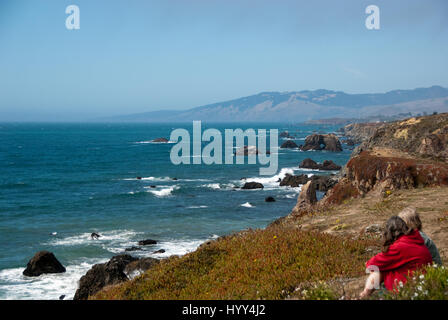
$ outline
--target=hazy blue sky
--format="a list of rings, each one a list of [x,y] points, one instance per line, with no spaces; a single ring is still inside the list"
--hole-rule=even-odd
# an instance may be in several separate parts
[[[76,120],[92,117],[142,112],[160,109],[183,109],[258,93],[262,91],[290,91],[321,88],[345,91],[351,93],[374,92],[440,85],[448,87],[448,0],[352,0],[348,1],[324,0],[303,1],[279,0],[120,0],[0,0],[0,120]],[[81,12],[81,30],[68,31],[65,26],[65,8],[72,3],[78,5]],[[365,7],[375,3],[381,10],[381,29],[373,31],[365,28]]]

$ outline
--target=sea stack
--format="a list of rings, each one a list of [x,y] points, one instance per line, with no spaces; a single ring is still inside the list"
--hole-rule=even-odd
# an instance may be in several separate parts
[[[35,277],[39,276],[43,274],[56,273],[62,273],[66,272],[66,268],[57,260],[53,253],[46,251],[39,251],[34,255],[32,259],[30,259],[25,270],[23,271],[23,275],[31,277]]]
[[[334,152],[342,152],[342,146],[337,136],[333,134],[314,134],[306,137],[305,144],[301,148],[302,151],[314,150],[318,151],[322,150]]]

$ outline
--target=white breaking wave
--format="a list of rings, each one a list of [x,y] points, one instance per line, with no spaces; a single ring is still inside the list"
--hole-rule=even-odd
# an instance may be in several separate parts
[[[228,190],[232,189],[236,187],[236,185],[232,183],[221,184],[217,183],[212,183],[210,184],[205,184],[200,186],[202,187],[209,188],[217,190],[218,189],[224,189]]]
[[[141,179],[137,179],[137,177],[133,178],[125,178],[121,180],[130,181],[138,180],[149,181],[169,181],[173,180],[172,178],[168,177],[141,177]]]
[[[155,142],[151,140],[147,141],[140,141],[134,142],[132,143],[139,144],[171,144],[176,143],[175,141],[161,142]]]
[[[301,187],[291,188],[291,186],[288,190],[288,191],[292,191],[295,193],[289,193],[283,196],[286,198],[291,199],[297,198],[297,197],[300,192],[302,188]]]
[[[263,184],[264,188],[270,188],[270,189],[279,187],[279,179],[281,180],[282,179],[288,174],[294,175],[294,170],[299,170],[296,168],[282,168],[278,174],[270,177],[261,177],[247,178],[240,181],[239,183],[252,182],[257,182]]]
[[[173,191],[179,189],[180,187],[176,185],[174,185],[162,189],[160,190],[154,189],[156,188],[144,187],[149,190],[146,190],[158,197],[166,197],[171,195]]]
[[[159,247],[165,249],[163,250],[167,250],[163,253],[152,256],[155,257],[167,257],[173,255],[183,255],[190,252],[194,251],[203,243],[209,239],[202,239],[184,240],[180,239],[178,240],[164,241],[160,242]]]
[[[219,189],[221,188],[219,184],[220,183],[214,183],[210,184],[203,185],[201,186],[209,188],[214,189]]]
[[[201,205],[199,206],[190,206],[186,208],[191,209],[196,209],[203,208],[207,208],[209,207],[205,205]]]
[[[44,300],[58,300],[61,295],[66,295],[65,299],[73,299],[75,293],[77,289],[79,280],[94,264],[106,262],[108,259],[90,259],[75,265],[70,265],[66,266],[66,272],[57,274],[45,274],[38,277],[27,277],[22,274],[24,268],[19,268],[7,269],[0,271],[0,282],[4,283],[1,288],[0,299],[11,300],[16,299],[31,300],[35,299]]]
[[[177,180],[188,182],[198,182],[196,181],[202,182],[213,181],[210,179],[203,179],[199,178],[201,179],[179,179]]]
[[[106,232],[97,231],[101,236],[95,240],[91,239],[91,233],[83,233],[78,235],[65,237],[66,238],[53,238],[45,244],[53,246],[61,246],[84,245],[99,245],[103,247],[105,245],[110,245],[114,246],[121,243],[127,244],[131,239],[142,233],[129,230],[115,230],[111,231],[104,231]]]
[[[255,207],[253,205],[248,202],[241,204],[240,206],[248,208],[250,208]]]
[[[330,173],[335,174],[339,172],[339,170],[324,170],[316,169],[304,168],[300,168],[296,170],[307,172],[319,172]],[[313,174],[308,174],[307,173],[308,177],[315,175]]]

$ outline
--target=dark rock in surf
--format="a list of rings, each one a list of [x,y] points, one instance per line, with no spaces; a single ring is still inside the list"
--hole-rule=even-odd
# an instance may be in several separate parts
[[[330,189],[337,183],[337,179],[332,175],[314,175],[309,178],[308,176],[304,174],[295,176],[287,173],[280,183],[280,186],[284,186],[297,187],[304,185],[309,181],[313,181],[314,189],[322,192],[326,192]]]
[[[275,202],[276,201],[274,197],[270,196],[269,196],[265,198],[265,202]]]
[[[283,131],[285,132],[281,132],[279,135],[280,138],[284,138],[293,139],[296,137],[290,135],[288,131]]]
[[[342,167],[336,164],[331,160],[324,160],[320,168],[320,170],[340,170],[341,168]]]
[[[91,239],[95,239],[95,240],[100,238],[102,236],[99,234],[94,232],[92,233],[91,234]]]
[[[86,300],[90,296],[96,293],[106,286],[120,283],[128,280],[127,276],[124,272],[125,267],[130,263],[139,259],[126,254],[124,255],[115,256],[106,263],[98,264],[94,265],[79,281],[79,286],[74,296],[74,300]]]
[[[295,142],[291,140],[288,140],[284,142],[280,147],[281,148],[297,148],[299,147]]]
[[[309,158],[307,158],[302,161],[299,166],[300,168],[304,168],[316,170],[340,170],[342,167],[336,164],[331,160],[326,160],[321,164],[320,164]]]
[[[299,168],[314,169],[319,169],[320,167],[318,163],[313,160],[309,158],[305,158],[299,165]]]
[[[281,179],[280,186],[284,186],[297,187],[306,183],[310,180],[309,179],[306,174],[305,176],[304,174],[296,176],[295,175],[287,174],[286,174],[284,178],[282,180]]]
[[[263,184],[256,182],[246,182],[242,188],[240,189],[262,189],[264,188]]]
[[[39,276],[43,274],[56,273],[62,273],[66,272],[66,268],[57,260],[53,253],[46,251],[38,251],[29,261],[26,268],[23,272],[23,275],[31,277],[35,277]]]
[[[338,152],[342,151],[342,146],[337,136],[333,134],[312,134],[314,135],[307,136],[305,140],[305,144],[301,148],[302,151],[316,150],[318,151],[322,150],[334,152]]]
[[[157,244],[157,241],[152,239],[145,239],[147,240],[142,240],[137,243],[140,245],[152,245]]]
[[[133,247],[126,248],[125,250],[126,252],[135,251],[139,251],[143,249],[139,247],[131,246]]]

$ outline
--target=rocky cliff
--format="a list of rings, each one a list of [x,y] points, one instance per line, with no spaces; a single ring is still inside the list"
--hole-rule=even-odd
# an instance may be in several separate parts
[[[292,215],[301,215],[336,204],[340,204],[351,198],[362,197],[369,193],[387,198],[394,190],[445,185],[448,185],[448,113],[434,115],[408,119],[401,121],[377,124],[356,124],[347,126],[343,129],[347,136],[365,141],[354,150],[351,158],[341,172],[338,183],[328,191],[324,198],[316,204],[305,208],[297,206],[292,211]]]
[[[379,122],[371,122],[369,123],[352,123],[347,125],[340,129],[343,135],[353,141],[354,143],[359,144],[371,137],[376,130],[385,123]]]
[[[422,117],[412,118],[402,121],[385,124],[377,128],[371,136],[363,144],[359,150],[368,150],[376,148],[388,148],[400,151],[415,157],[437,160],[445,162],[448,160],[448,151],[447,147],[448,139],[448,113],[444,113],[435,115]]]
[[[345,167],[339,183],[331,190],[321,202],[321,204],[336,204],[352,197],[362,196],[372,191],[385,196],[394,190],[443,185],[448,185],[448,152],[447,148],[448,138],[448,113],[409,119],[402,121],[393,122],[381,125],[372,133],[370,137],[355,150]]]

